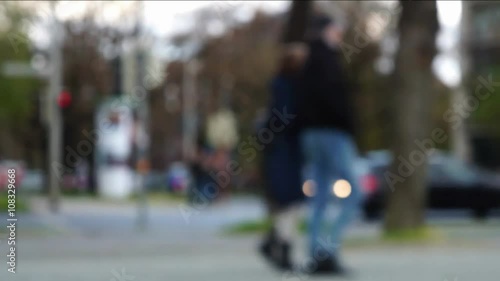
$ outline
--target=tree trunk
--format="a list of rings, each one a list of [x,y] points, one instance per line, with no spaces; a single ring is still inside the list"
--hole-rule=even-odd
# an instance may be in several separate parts
[[[308,0],[302,1],[297,0],[293,0],[289,14],[288,20],[284,34],[284,43],[298,42],[302,42],[305,40],[305,36],[307,28],[307,24],[309,19],[309,15],[312,8],[312,1]]]
[[[436,1],[400,1],[402,12],[398,27],[399,31],[399,49],[396,56],[395,69],[393,76],[394,102],[394,134],[388,137],[393,138],[394,143],[392,147],[394,158],[391,168],[385,175],[387,181],[391,189],[389,193],[386,212],[385,227],[386,232],[402,230],[416,230],[424,226],[426,199],[425,179],[427,166],[427,151],[423,151],[416,143],[426,141],[427,145],[432,139],[430,130],[431,124],[431,107],[435,94],[435,79],[431,67],[436,51],[435,39],[439,26],[437,18]]]

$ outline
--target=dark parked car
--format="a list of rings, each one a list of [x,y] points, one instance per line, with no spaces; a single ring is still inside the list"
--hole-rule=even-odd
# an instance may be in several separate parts
[[[473,165],[461,161],[448,154],[436,150],[429,158],[429,169],[427,175],[427,202],[428,208],[435,209],[470,209],[473,216],[479,219],[486,218],[490,211],[496,208],[500,208],[500,180],[498,175]],[[382,151],[377,153],[372,154],[372,158],[367,158],[372,160],[372,172],[376,175],[379,184],[377,190],[369,195],[366,199],[363,206],[365,218],[369,220],[380,217],[384,207],[387,195],[391,191],[385,178],[385,174],[389,169],[389,164],[392,158],[387,152]],[[400,186],[405,183],[399,183]]]

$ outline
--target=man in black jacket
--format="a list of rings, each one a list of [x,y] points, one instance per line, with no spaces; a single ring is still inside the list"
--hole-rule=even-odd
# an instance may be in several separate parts
[[[343,28],[324,15],[314,18],[312,30],[315,34],[309,45],[309,58],[305,65],[303,74],[299,114],[301,121],[301,145],[305,160],[304,179],[306,185],[312,186],[314,193],[312,200],[312,210],[309,228],[311,262],[308,270],[312,273],[328,273],[341,274],[345,272],[338,262],[338,254],[341,235],[347,225],[352,219],[359,205],[360,195],[358,180],[355,174],[353,165],[357,155],[357,150],[353,139],[354,129],[351,97],[346,76],[342,66],[343,57],[339,46],[343,35]],[[332,196],[332,192],[340,203],[341,210],[339,215],[334,222],[331,230],[325,235],[321,235],[321,227],[325,210]]]

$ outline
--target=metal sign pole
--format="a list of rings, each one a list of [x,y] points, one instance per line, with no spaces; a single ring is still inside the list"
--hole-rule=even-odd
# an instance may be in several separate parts
[[[51,73],[49,83],[49,98],[47,103],[49,122],[49,161],[48,165],[49,171],[49,206],[51,211],[55,213],[59,211],[60,191],[60,178],[63,174],[57,174],[65,171],[59,171],[56,167],[62,164],[62,120],[60,108],[56,104],[56,100],[62,89],[62,72],[61,74],[62,54],[61,45],[62,41],[61,30],[59,22],[55,13],[55,2],[52,2],[53,20],[53,35],[50,52],[51,62]]]
[[[143,230],[147,228],[148,222],[148,209],[146,181],[146,177],[149,170],[149,132],[148,127],[149,121],[148,94],[144,84],[145,76],[145,67],[144,48],[141,37],[142,33],[143,1],[137,1],[138,7],[137,12],[138,14],[136,30],[137,41],[136,58],[137,63],[136,68],[137,70],[136,91],[142,91],[145,96],[141,101],[138,107],[138,119],[136,123],[137,128],[136,133],[137,155],[138,189],[138,206],[137,225],[139,229]]]

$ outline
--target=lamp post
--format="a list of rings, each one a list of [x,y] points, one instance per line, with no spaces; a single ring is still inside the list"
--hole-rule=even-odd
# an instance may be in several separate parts
[[[195,59],[189,60],[184,64],[182,95],[182,109],[183,131],[182,145],[183,153],[183,158],[186,162],[190,159],[195,147],[195,142],[197,135],[197,119],[196,106],[197,102],[196,91],[196,78],[198,71],[201,66],[200,62]]]

